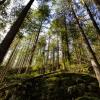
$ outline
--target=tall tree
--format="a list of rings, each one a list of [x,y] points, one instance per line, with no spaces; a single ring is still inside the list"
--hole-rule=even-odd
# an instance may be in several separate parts
[[[42,28],[43,23],[48,19],[50,12],[49,6],[48,5],[44,5],[44,4],[40,6],[37,12],[37,16],[39,20],[40,23],[38,31],[33,45],[32,48],[31,53],[32,51],[31,57],[29,62],[29,66],[31,66],[32,62],[32,59],[34,55],[34,52],[36,48],[39,38]]]
[[[84,4],[90,17],[93,24],[96,29],[98,35],[100,36],[100,31],[99,27],[96,22],[88,6],[86,2],[84,2]]]
[[[99,87],[100,85],[100,65],[98,61],[94,51],[93,51],[88,39],[81,25],[80,24],[76,14],[72,6],[71,7],[72,11],[77,23],[82,35],[84,39],[88,49],[91,54],[91,55],[93,58],[96,64],[97,65],[93,67],[98,81],[99,83]]]
[[[27,13],[29,10],[31,6],[34,1],[35,0],[30,0],[28,4],[26,6],[22,11],[17,19],[12,26],[4,39],[0,45],[0,64],[1,64],[10,46],[17,33],[18,32],[20,27],[22,24],[22,23],[24,20],[27,14]]]

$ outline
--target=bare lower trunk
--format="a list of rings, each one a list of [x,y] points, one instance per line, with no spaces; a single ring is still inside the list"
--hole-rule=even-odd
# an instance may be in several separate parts
[[[98,81],[100,84],[100,70],[95,63],[94,60],[91,60],[91,63],[93,68],[96,75],[96,77]],[[99,83],[99,87],[100,87],[100,85]]]
[[[69,39],[67,29],[66,20],[66,16],[64,14],[64,24],[66,32],[65,33],[65,41],[67,46],[66,50],[67,48],[65,56],[67,56],[68,61],[69,65],[71,63],[70,54],[69,43]]]
[[[49,58],[50,50],[49,51],[50,45],[50,37],[49,35],[48,46],[47,54],[46,61],[46,66],[48,66],[48,62]]]
[[[59,62],[59,45],[58,34],[57,36],[57,69],[60,69]]]
[[[52,57],[52,71],[54,71],[55,63],[55,48],[53,46]]]

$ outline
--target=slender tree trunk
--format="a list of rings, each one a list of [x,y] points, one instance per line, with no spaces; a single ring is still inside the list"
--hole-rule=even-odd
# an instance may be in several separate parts
[[[10,61],[14,54],[16,50],[16,49],[18,46],[20,42],[20,39],[19,39],[16,44],[12,53],[9,58],[7,63],[6,66],[7,67],[10,62]]]
[[[26,49],[24,57],[22,56],[23,59],[20,61],[19,59],[19,67],[20,67],[18,71],[18,73],[21,73],[21,71],[23,68],[23,67],[27,66],[25,64],[28,62],[26,60],[28,59],[29,53],[28,55],[29,51],[30,44],[32,41],[31,42],[32,38],[30,38],[28,42],[30,43],[27,44],[28,46]],[[25,43],[25,45],[26,45],[26,44]],[[24,47],[24,49],[25,49],[25,48]]]
[[[58,34],[57,36],[57,69],[60,69],[59,62],[59,43]]]
[[[18,54],[18,49],[16,49],[13,55],[10,60],[8,65],[6,66],[12,67],[14,64],[17,57],[16,55]]]
[[[64,36],[61,34],[62,47],[62,61],[64,66],[62,67],[64,67],[63,70],[66,70],[66,66],[65,61],[66,63],[67,59],[65,55],[65,51],[64,46],[65,42],[64,44]]]
[[[50,51],[49,47],[50,49],[50,40],[51,36],[49,36],[48,45],[47,55],[46,60],[46,66],[48,65],[49,55]]]
[[[29,62],[29,68],[31,66],[34,54],[35,49],[36,49],[39,37],[41,30],[42,26],[42,22],[41,20],[41,24],[38,32],[35,40],[31,51],[31,56]],[[28,68],[27,68],[25,72],[27,72]]]
[[[17,57],[17,61],[15,65],[15,68],[18,68],[19,67],[21,62],[22,62],[23,56],[24,55],[18,55]],[[20,50],[23,51],[24,47]]]
[[[43,48],[43,66],[44,72],[43,75],[47,70],[46,62],[45,57],[46,59],[45,52],[45,45]]]
[[[98,35],[100,36],[100,30],[92,14],[87,4],[85,2],[84,4],[90,17],[93,24],[96,29]]]
[[[31,6],[34,1],[35,0],[30,0],[28,4],[26,6],[22,11],[17,20],[15,21],[10,30],[7,34],[6,36],[0,45],[0,64],[1,64],[4,58],[4,57],[6,54],[12,42],[16,35],[19,30],[19,29],[22,24],[22,23],[24,20],[27,14],[27,13],[29,10]]]
[[[67,47],[66,55],[68,60],[69,64],[71,63],[70,54],[69,50],[70,52],[69,47],[69,43],[67,30],[66,19],[65,14],[64,17],[64,23],[66,32],[65,35],[65,40]]]
[[[52,56],[52,71],[54,71],[55,63],[55,48],[53,46],[53,50],[52,53],[53,51]]]
[[[11,67],[10,68],[9,64],[15,52],[18,45],[20,41],[20,39],[19,39],[16,44],[14,48],[14,49],[11,54],[5,67],[4,70],[0,75],[0,82],[2,83],[3,82],[7,72]]]
[[[18,73],[20,69],[21,70],[20,66],[23,61],[23,55],[20,53],[24,52],[26,46],[25,45],[23,46],[22,47],[20,51],[18,51],[19,53],[17,56],[17,62],[16,62],[14,67],[16,68],[20,68],[18,70]]]
[[[94,60],[96,64],[97,65],[93,67],[98,81],[99,83],[99,87],[100,85],[100,65],[93,50],[92,49],[92,48],[85,33],[84,32],[84,31],[80,24],[75,12],[73,8],[72,7],[72,11],[77,23],[82,35],[84,38],[84,40],[90,53]],[[95,71],[95,69],[96,69],[96,70]]]

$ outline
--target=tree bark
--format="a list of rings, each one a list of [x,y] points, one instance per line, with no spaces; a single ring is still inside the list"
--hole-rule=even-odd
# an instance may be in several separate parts
[[[59,43],[58,34],[57,36],[57,69],[60,69],[59,62]]]
[[[48,66],[49,62],[48,64],[50,52],[50,40],[51,36],[49,36],[48,43],[47,55],[46,60],[46,66]]]
[[[52,71],[54,71],[55,63],[55,48],[53,46],[52,57]]]
[[[67,58],[66,54],[66,50],[65,49],[66,47],[67,50],[67,46],[65,44],[65,39],[63,38],[65,38],[63,34],[61,34],[61,39],[62,45],[61,43],[62,48],[61,46],[62,50],[62,58],[63,66],[63,70],[67,70],[66,65]],[[64,45],[65,47],[64,49]]]
[[[66,32],[65,35],[65,40],[67,47],[66,55],[68,60],[69,64],[71,63],[70,54],[69,50],[70,52],[69,45],[68,32],[67,31],[66,18],[64,14],[64,24]]]
[[[27,13],[29,10],[31,6],[34,1],[35,0],[30,0],[28,4],[26,6],[22,11],[18,18],[17,19],[12,26],[4,39],[0,45],[0,64],[1,64],[10,46],[17,33],[18,32],[20,27],[21,27],[22,23],[24,20],[27,14]]]
[[[73,8],[74,7],[71,7],[72,11],[77,23],[82,35],[84,38],[84,40],[87,46],[87,50],[88,49],[96,64],[97,65],[93,67],[94,70],[98,81],[99,83],[99,87],[100,85],[100,65],[97,59],[94,51],[93,51],[91,46],[85,33],[84,32],[84,31],[80,24],[75,12]],[[96,70],[95,71],[95,69],[96,69]]]
[[[33,57],[34,56],[34,52],[36,48],[38,41],[41,30],[42,26],[42,22],[44,21],[41,21],[41,24],[38,32],[36,36],[36,38],[32,47],[30,60],[29,61],[29,66],[31,66]],[[27,73],[27,68],[26,71]]]
[[[28,44],[26,44],[23,46],[28,45],[27,48],[24,48],[21,50],[26,49],[25,51],[25,55],[23,57],[23,54],[21,60],[19,60],[19,62],[17,63],[19,63],[17,67],[20,67],[18,71],[18,73],[21,73],[21,70],[27,65],[27,61],[29,54],[29,50],[30,44],[32,41],[32,37],[28,40]]]
[[[92,22],[94,26],[95,27],[98,34],[100,37],[100,30],[92,14],[87,4],[85,2],[84,4],[85,6],[89,15]]]
[[[9,64],[15,52],[18,45],[20,41],[20,38],[15,45],[14,50],[13,50],[11,55],[10,56],[6,65],[3,72],[1,72],[0,77],[0,83],[2,83],[3,82],[7,72],[11,67],[10,68]]]

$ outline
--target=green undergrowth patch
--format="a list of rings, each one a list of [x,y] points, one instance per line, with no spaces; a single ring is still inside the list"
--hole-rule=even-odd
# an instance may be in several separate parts
[[[21,85],[19,86],[17,86],[11,89],[11,88],[8,90],[8,94],[6,94],[7,92],[5,92],[6,95],[6,100],[96,100],[100,100],[100,91],[99,89],[97,80],[93,77],[89,75],[85,74],[72,73],[60,72],[58,73],[46,74],[41,77],[35,78],[34,80],[34,77],[30,75],[25,75],[19,76],[21,75],[15,76],[18,78],[25,79],[26,77],[26,81],[22,81]],[[89,98],[91,97],[92,99]],[[5,99],[1,99],[4,100],[5,100]]]

